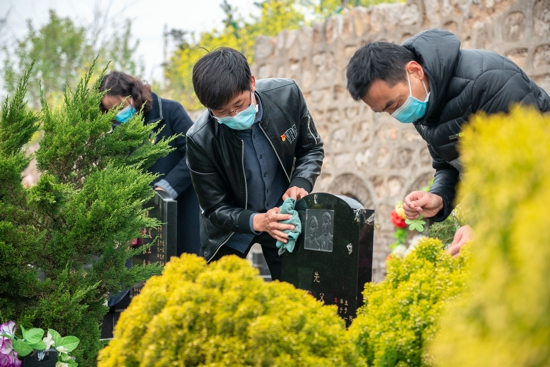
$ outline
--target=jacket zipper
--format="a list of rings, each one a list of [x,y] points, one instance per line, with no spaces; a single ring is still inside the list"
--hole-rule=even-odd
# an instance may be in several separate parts
[[[271,140],[265,132],[265,131],[261,125],[259,123],[259,126],[269,142],[277,157],[286,176],[287,176],[287,179],[290,183],[290,177],[287,172],[276,150]],[[244,158],[243,160],[243,171],[244,169]],[[243,155],[244,153],[244,147],[243,149]]]
[[[452,142],[453,141],[460,139],[458,138],[461,137],[465,134],[462,132],[452,135],[450,135],[449,138]]]
[[[314,139],[316,144],[318,144],[317,138],[316,137],[312,132],[310,127],[311,117],[309,113],[308,114],[308,129],[309,133],[313,136]]]
[[[245,141],[241,140],[242,148],[242,168],[243,176],[245,184],[245,210],[247,209],[248,203],[248,193],[246,181],[246,175],[244,167],[244,142]]]
[[[248,193],[246,183],[246,176],[244,166],[244,141],[241,140],[242,148],[242,168],[245,185],[245,209],[247,209],[248,203]],[[225,243],[227,243],[231,237],[232,237],[235,232],[234,231],[229,234],[229,235],[221,244],[216,251],[210,258],[211,259],[213,258]]]

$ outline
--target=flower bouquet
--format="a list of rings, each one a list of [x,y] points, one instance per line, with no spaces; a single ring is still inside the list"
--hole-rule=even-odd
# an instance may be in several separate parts
[[[21,326],[22,337],[18,337],[16,334],[17,327],[14,321],[10,321],[0,325],[0,367],[22,367],[22,362],[19,358],[31,355],[35,357],[39,361],[44,360],[46,356],[53,349],[57,352],[57,359],[55,367],[75,367],[79,364],[75,363],[75,358],[69,355],[79,344],[80,340],[74,336],[69,336],[63,337],[56,331],[49,328],[47,334],[44,338],[44,330],[37,328],[26,329]]]
[[[426,237],[422,235],[416,235],[409,241],[409,245],[407,247],[407,239],[409,232],[416,231],[420,233],[424,232],[424,225],[426,224],[421,215],[418,219],[412,220],[407,219],[404,211],[402,202],[397,202],[395,207],[390,216],[392,222],[395,227],[394,237],[396,241],[390,245],[391,253],[388,258],[397,257],[403,258],[412,251],[419,239]]]

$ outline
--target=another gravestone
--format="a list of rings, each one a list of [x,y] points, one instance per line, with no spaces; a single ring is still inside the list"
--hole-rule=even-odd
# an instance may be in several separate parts
[[[131,265],[145,265],[157,262],[163,265],[167,263],[172,256],[177,256],[177,202],[171,198],[165,191],[155,191],[155,196],[144,206],[150,208],[147,213],[148,216],[158,219],[163,224],[156,228],[144,228],[142,233],[147,236],[144,238],[135,239],[132,246],[137,247],[141,247],[154,242],[148,249],[144,249],[141,254],[134,256],[131,260]],[[136,284],[132,289],[124,291],[117,295],[111,296],[109,300],[110,311],[105,317],[102,326],[101,339],[112,338],[113,329],[117,322],[121,312],[127,308],[132,298],[141,292],[143,284]]]
[[[134,256],[131,261],[132,265],[146,265],[157,262],[163,265],[167,263],[172,256],[177,256],[177,202],[170,197],[165,191],[155,191],[156,194],[146,206],[150,208],[147,213],[148,216],[158,219],[163,224],[156,228],[145,228],[142,233],[146,235],[146,238],[136,239],[139,241],[133,246],[144,246],[149,244],[155,240],[154,244],[139,255]],[[141,287],[134,289],[138,294]]]
[[[356,200],[343,196],[337,196],[325,193],[309,194],[295,204],[302,224],[302,232],[292,253],[286,252],[283,259],[282,280],[288,282],[301,289],[308,291],[312,296],[328,305],[338,305],[338,314],[345,320],[348,327],[356,316],[356,311],[363,303],[362,292],[366,283],[372,280],[372,267],[374,220],[374,211],[366,209]]]

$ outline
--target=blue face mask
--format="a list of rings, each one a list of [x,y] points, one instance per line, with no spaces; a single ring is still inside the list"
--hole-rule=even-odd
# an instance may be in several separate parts
[[[251,102],[250,106],[246,109],[238,113],[234,116],[219,117],[213,116],[220,124],[223,124],[234,130],[245,130],[251,127],[254,123],[256,114],[258,111],[258,106],[252,102],[252,93],[251,96]]]
[[[135,108],[130,104],[128,106],[119,111],[115,117],[116,121],[120,122],[121,123],[127,123],[132,116],[137,112]]]
[[[425,116],[427,109],[429,98],[430,93],[427,92],[424,82],[422,80],[422,83],[426,93],[426,97],[424,101],[421,101],[412,96],[412,91],[409,76],[407,72],[407,76],[410,94],[406,102],[397,109],[391,114],[394,118],[403,123],[411,123],[416,121],[420,119]]]

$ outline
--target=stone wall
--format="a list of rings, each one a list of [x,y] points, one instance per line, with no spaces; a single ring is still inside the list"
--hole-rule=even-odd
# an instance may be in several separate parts
[[[425,186],[433,176],[430,157],[425,144],[412,126],[401,124],[387,114],[375,114],[365,104],[353,101],[346,89],[345,70],[350,57],[365,41],[382,40],[400,43],[412,35],[429,28],[445,28],[458,35],[464,48],[477,48],[491,50],[509,57],[525,70],[528,75],[546,90],[550,92],[550,0],[413,0],[399,4],[382,4],[368,9],[355,8],[342,15],[313,26],[294,31],[283,31],[275,38],[259,37],[256,47],[256,60],[253,68],[256,78],[286,77],[295,79],[303,92],[319,132],[324,140],[326,156],[322,172],[314,191],[348,195],[355,197],[366,207],[376,209],[378,228],[375,234],[374,280],[383,279],[388,245],[393,242],[393,227],[388,217],[396,202],[403,199],[407,193]]]

